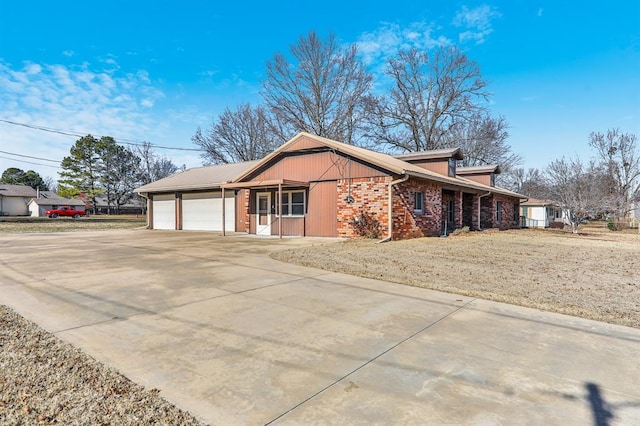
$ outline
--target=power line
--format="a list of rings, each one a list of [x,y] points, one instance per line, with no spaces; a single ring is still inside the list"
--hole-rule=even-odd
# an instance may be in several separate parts
[[[70,131],[51,128],[43,126],[17,122],[0,118],[0,122],[9,124],[52,133],[75,137],[82,137],[91,133],[83,133],[75,131]],[[190,151],[201,152],[201,149],[193,148],[171,147],[164,146],[153,144],[149,142],[139,141],[128,139],[114,138],[118,143],[135,146],[143,146],[147,144],[151,147],[159,149],[183,151]],[[105,135],[96,135],[99,136],[107,136]]]
[[[54,168],[59,169],[63,169],[59,166],[56,166],[52,165],[39,163],[23,160],[13,158],[2,156],[0,154],[0,158],[8,159],[8,160],[25,163],[35,165]]]
[[[14,153],[4,151],[0,150],[0,153],[27,158],[40,160],[52,162],[56,163],[60,163],[60,161],[58,160],[53,160],[45,158],[25,155]]]

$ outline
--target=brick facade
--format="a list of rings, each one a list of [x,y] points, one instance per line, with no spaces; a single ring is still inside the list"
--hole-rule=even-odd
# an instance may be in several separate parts
[[[519,200],[514,198],[495,194],[481,198],[482,205],[481,216],[481,229],[497,228],[501,230],[519,228],[519,223],[517,218],[513,213],[519,209]],[[501,220],[498,222],[498,210],[499,202],[501,205]]]
[[[426,236],[433,236],[440,235],[442,231],[441,219],[442,215],[442,191],[440,186],[430,183],[413,179],[398,184],[394,189],[393,239],[399,239],[414,238]],[[424,210],[421,212],[415,212],[415,192],[420,192],[424,194]]]
[[[355,218],[360,216],[362,212],[370,213],[380,222],[381,238],[385,238],[388,233],[388,196],[387,191],[389,182],[391,182],[391,177],[387,176],[379,176],[379,177],[343,179],[337,181],[337,236],[350,238],[355,236],[353,222]],[[353,202],[349,203],[348,198],[349,194],[353,199]]]
[[[514,218],[514,208],[518,208],[518,200],[506,196],[492,195],[480,198],[478,194],[470,194],[459,191],[444,190],[438,184],[414,179],[410,179],[393,187],[393,239],[402,239],[443,235],[446,219],[448,224],[447,233],[467,225],[473,230],[478,230],[478,206],[481,201],[481,229],[493,228],[506,229],[518,227],[518,222]],[[380,223],[381,239],[388,236],[388,186],[392,179],[391,177],[372,177],[337,181],[337,236],[349,238],[357,236],[354,231],[353,222],[363,211],[373,215]],[[415,192],[424,193],[424,210],[415,211]],[[449,201],[453,202],[453,223],[449,223],[447,210],[450,205]],[[498,202],[502,203],[502,219],[499,223],[496,210]],[[353,203],[346,202],[349,195],[353,198]]]

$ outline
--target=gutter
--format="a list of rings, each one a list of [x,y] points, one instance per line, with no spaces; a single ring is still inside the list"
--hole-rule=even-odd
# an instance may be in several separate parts
[[[388,237],[385,238],[377,243],[382,243],[387,242],[392,240],[393,222],[393,207],[392,203],[393,199],[393,186],[400,183],[404,182],[408,180],[410,176],[407,174],[405,174],[404,177],[390,182],[388,185]]]
[[[481,230],[481,198],[491,195],[493,193],[490,191],[483,195],[479,195],[478,212],[478,230]]]

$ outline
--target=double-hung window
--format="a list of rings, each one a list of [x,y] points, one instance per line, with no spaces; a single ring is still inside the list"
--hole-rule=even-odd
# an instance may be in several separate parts
[[[417,213],[424,213],[424,193],[420,192],[415,192],[414,195],[414,212]]]
[[[303,216],[305,212],[305,203],[306,199],[304,190],[297,191],[282,191],[282,216]]]
[[[497,223],[501,223],[502,221],[502,213],[503,215],[502,208],[502,201],[497,201],[496,204],[496,221]]]

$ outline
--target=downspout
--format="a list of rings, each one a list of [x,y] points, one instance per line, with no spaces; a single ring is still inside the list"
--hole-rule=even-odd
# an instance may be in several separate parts
[[[492,194],[492,192],[489,192],[483,195],[479,195],[478,200],[478,230],[481,230],[481,198],[485,197]]]
[[[393,204],[392,206],[393,198],[393,186],[406,181],[409,179],[409,175],[404,174],[404,177],[390,182],[388,185],[388,237],[385,238],[377,243],[382,243],[387,242],[392,240],[393,224]]]
[[[221,186],[222,202],[222,236],[226,236],[225,224],[226,220],[225,214],[226,212],[225,199],[225,188]]]
[[[278,210],[279,216],[278,220],[279,234],[279,238],[282,239],[283,225],[282,203],[282,183],[278,183]]]

